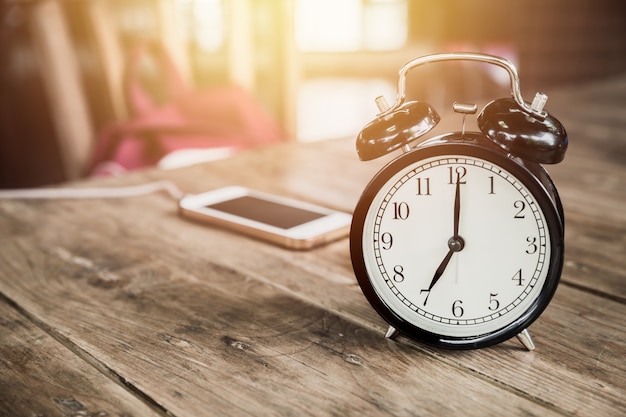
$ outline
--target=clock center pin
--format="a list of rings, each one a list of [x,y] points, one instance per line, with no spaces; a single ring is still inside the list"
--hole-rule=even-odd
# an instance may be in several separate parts
[[[449,249],[453,252],[460,252],[464,247],[465,243],[463,238],[459,236],[452,236],[448,241],[448,245]]]

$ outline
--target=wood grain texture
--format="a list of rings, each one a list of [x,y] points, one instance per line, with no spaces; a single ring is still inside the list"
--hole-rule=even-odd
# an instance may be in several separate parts
[[[6,247],[0,262],[10,271],[25,261],[31,265],[30,274],[42,278],[19,283],[7,291],[38,320],[45,320],[50,329],[108,368],[161,407],[176,415],[396,415],[423,415],[458,414],[470,406],[477,415],[494,414],[501,405],[475,400],[492,394],[502,398],[516,412],[537,415],[559,415],[552,410],[488,380],[476,379],[472,373],[456,365],[443,363],[434,355],[421,353],[408,345],[387,340],[379,334],[289,294],[270,282],[260,280],[229,267],[186,254],[185,268],[172,267],[172,262],[157,260],[115,271],[111,268],[105,277],[98,266],[88,266],[87,260],[59,249],[50,253],[19,241]],[[45,285],[47,290],[27,300],[21,294],[33,293],[32,284]],[[125,253],[107,254],[109,262]],[[462,392],[456,393],[456,386],[464,386]],[[129,253],[139,255],[133,247]]]
[[[3,299],[0,299],[0,415],[16,417],[23,416],[137,416],[162,416],[162,410],[155,410],[126,389],[123,385],[108,378],[39,328]]]
[[[601,86],[556,94],[554,108],[564,107],[563,116],[556,114],[567,128],[572,142],[564,163],[547,167],[561,193],[566,217],[566,260],[561,284],[550,306],[530,329],[538,349],[529,354],[514,340],[479,351],[447,351],[423,346],[402,336],[394,342],[383,338],[386,325],[367,303],[357,284],[351,267],[347,238],[309,252],[292,252],[217,228],[200,226],[177,217],[175,202],[163,193],[121,200],[64,201],[1,201],[0,209],[0,293],[30,321],[68,347],[77,357],[108,377],[116,375],[120,386],[151,407],[176,416],[283,415],[416,415],[423,416],[462,415],[621,416],[626,414],[626,257],[625,135],[621,113],[608,104],[626,95],[626,83],[616,79],[612,95]],[[392,157],[365,163],[357,161],[352,139],[313,144],[288,144],[241,154],[232,159],[170,171],[139,171],[124,177],[77,183],[76,187],[127,185],[168,178],[190,193],[237,183],[351,212],[368,180]],[[12,396],[25,397],[25,387],[14,386]],[[0,383],[9,386],[10,375],[0,373]],[[1,339],[0,350],[8,345]]]

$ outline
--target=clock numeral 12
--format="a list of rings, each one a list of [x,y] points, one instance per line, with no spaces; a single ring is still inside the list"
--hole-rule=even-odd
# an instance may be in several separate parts
[[[453,185],[457,183],[462,184],[466,184],[466,181],[462,181],[462,180],[465,176],[467,172],[466,168],[462,166],[458,166],[454,171],[452,166],[450,166],[449,169],[449,184]],[[454,177],[453,173],[456,172],[456,180],[455,182]]]

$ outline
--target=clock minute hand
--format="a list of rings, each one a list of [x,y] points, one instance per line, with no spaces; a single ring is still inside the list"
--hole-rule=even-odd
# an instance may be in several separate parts
[[[454,231],[453,238],[459,238],[459,230],[460,208],[460,180],[461,179],[457,178],[455,195],[454,206]]]
[[[460,177],[457,178],[456,187],[454,205],[454,215],[453,224],[454,222],[453,231],[453,235],[448,241],[448,246],[451,252],[460,252],[464,247],[465,242],[463,238],[459,234],[460,205]]]

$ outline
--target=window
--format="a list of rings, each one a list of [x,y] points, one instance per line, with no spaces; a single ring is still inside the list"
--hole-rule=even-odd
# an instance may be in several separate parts
[[[332,52],[352,52],[360,54],[360,62],[375,62],[380,59],[376,52],[399,50],[405,46],[408,36],[408,5],[406,0],[295,0],[295,42],[298,50],[304,54],[313,53],[316,71],[312,78],[302,79],[298,88],[296,132],[299,141],[311,141],[356,135],[364,125],[375,117],[378,111],[373,99],[381,94],[392,98],[395,94],[395,85],[387,80],[379,78],[376,72],[364,77],[362,71],[359,77],[350,76],[351,59]],[[337,68],[342,68],[341,74],[336,74]]]
[[[193,43],[198,47],[200,51],[208,53],[219,51],[223,46],[225,42],[225,23],[224,8],[222,0],[176,0],[176,3],[179,15],[179,20],[184,37],[188,42]]]
[[[355,134],[377,111],[373,98],[382,94],[395,95],[394,83],[381,77],[379,54],[404,48],[408,38],[408,16],[409,0],[237,0],[175,0],[184,39],[191,48],[194,72],[198,85],[208,85],[221,74],[219,68],[225,67],[225,80],[231,81],[239,66],[233,66],[233,55],[250,64],[242,67],[249,73],[253,91],[269,110],[298,140],[311,141]],[[297,72],[295,84],[283,86],[291,80],[283,75],[291,71]],[[236,31],[237,20],[251,26],[243,33]],[[352,52],[359,55],[359,64],[354,63],[350,55],[344,52]],[[237,12],[237,6],[243,5],[248,14],[243,16]],[[351,68],[359,65],[359,75],[355,77]],[[237,48],[242,38],[244,44],[252,47]],[[272,67],[284,64],[287,68]],[[291,32],[292,38],[284,39]]]
[[[395,97],[395,86],[385,80],[372,78],[362,79],[338,78],[317,78],[303,82],[299,89],[297,111],[297,140],[306,142],[343,137],[354,137],[364,126],[368,122],[374,119],[378,112],[373,99],[381,94],[387,97]]]
[[[367,50],[373,51],[382,50],[390,50],[402,48],[406,44],[408,30],[407,25],[407,0],[296,0],[295,15],[295,37],[298,48],[304,52],[339,52]]]

